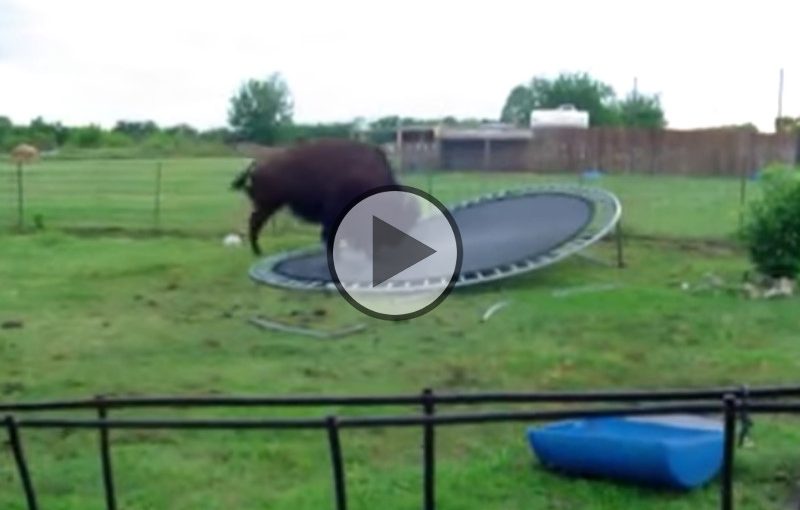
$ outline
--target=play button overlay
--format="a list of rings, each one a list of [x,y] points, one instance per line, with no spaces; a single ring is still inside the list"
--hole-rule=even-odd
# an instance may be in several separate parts
[[[372,239],[373,251],[372,268],[373,272],[372,285],[376,286],[385,282],[399,273],[434,254],[436,250],[408,235],[377,217],[373,217],[373,235]]]
[[[440,304],[451,291],[460,271],[462,256],[462,245],[455,221],[444,205],[423,190],[399,185],[377,188],[359,197],[346,207],[331,230],[333,234],[328,238],[328,265],[337,289],[351,305],[370,316],[390,320],[401,320],[413,318],[428,312]]]

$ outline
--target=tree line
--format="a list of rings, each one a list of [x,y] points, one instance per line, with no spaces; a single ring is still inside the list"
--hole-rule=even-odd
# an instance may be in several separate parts
[[[42,151],[102,149],[127,153],[210,155],[230,153],[232,145],[238,142],[251,142],[268,145],[279,145],[299,140],[323,137],[351,138],[360,137],[376,143],[392,142],[398,125],[431,125],[474,126],[499,119],[445,117],[441,118],[414,118],[391,115],[368,122],[361,118],[335,123],[299,123],[294,121],[294,103],[289,86],[279,72],[262,79],[250,79],[242,83],[230,98],[227,113],[228,126],[201,131],[187,124],[161,126],[150,120],[120,120],[110,130],[94,124],[83,126],[67,126],[38,117],[26,125],[15,125],[6,117],[0,116],[0,151],[7,152],[20,143],[32,144]],[[658,95],[648,95],[633,91],[620,99],[610,85],[582,72],[578,73],[563,73],[553,78],[537,76],[511,89],[498,116],[500,121],[521,126],[528,126],[533,109],[551,109],[568,103],[589,113],[591,126],[623,126],[661,129],[667,126],[667,120]],[[793,119],[785,119],[781,125],[782,129],[800,130]]]
[[[633,92],[623,99],[618,99],[612,87],[586,73],[563,73],[553,79],[534,77],[529,83],[516,86],[509,93],[499,117],[500,121],[521,126],[529,126],[531,113],[535,109],[556,108],[564,104],[571,104],[578,108],[589,112],[591,126],[612,125],[634,127],[663,128],[667,125],[659,95],[649,95]],[[264,80],[251,79],[244,83],[231,99],[229,114],[229,124],[242,139],[267,144],[280,143],[282,134],[292,128],[293,100],[288,85],[279,73],[274,73]],[[473,126],[498,119],[458,119],[452,116],[434,119],[418,119],[388,115],[363,127],[363,136],[375,142],[392,141],[397,125],[450,125]],[[357,118],[351,126],[351,132],[357,130],[360,123]]]
[[[525,126],[529,125],[532,111],[536,109],[553,109],[565,104],[570,104],[589,113],[590,126],[618,126],[648,128],[664,128],[667,124],[664,111],[661,105],[659,95],[642,94],[634,90],[623,98],[618,98],[614,90],[610,85],[592,77],[587,73],[563,73],[552,79],[541,77],[533,77],[528,84],[520,84],[513,88],[508,95],[501,114],[501,121]]]
[[[0,116],[0,151],[7,152],[22,143],[32,145],[44,152],[58,151],[65,152],[106,149],[110,155],[116,151],[122,155],[128,152],[161,153],[183,152],[190,153],[213,153],[226,150],[225,146],[231,133],[227,128],[200,131],[186,124],[171,126],[160,126],[152,121],[118,121],[112,128],[107,129],[95,124],[79,126],[68,126],[58,122],[50,122],[41,117],[36,118],[26,125],[14,125],[8,117]]]
[[[153,121],[118,121],[110,130],[95,124],[81,126],[67,126],[59,122],[49,122],[39,117],[24,125],[14,125],[8,117],[0,116],[0,153],[8,152],[20,144],[29,144],[44,152],[60,153],[65,155],[76,154],[80,155],[95,152],[102,156],[115,157],[133,157],[147,155],[232,155],[234,144],[245,141],[257,141],[242,135],[229,127],[200,130],[186,124],[162,127]],[[333,137],[349,137],[352,130],[351,123],[327,123],[323,124],[296,124],[281,126],[277,141],[281,143],[300,138]]]
[[[369,122],[362,118],[357,118],[349,123],[308,125],[295,123],[293,119],[294,102],[288,85],[280,73],[273,73],[263,80],[251,79],[242,84],[237,92],[231,97],[228,113],[228,120],[236,139],[271,145],[323,135],[328,136],[344,136],[359,137],[375,143],[386,143],[394,140],[397,127],[403,125],[425,126],[444,125],[476,126],[497,119],[473,118],[458,118],[451,116],[440,118],[418,118],[395,115],[385,116]]]

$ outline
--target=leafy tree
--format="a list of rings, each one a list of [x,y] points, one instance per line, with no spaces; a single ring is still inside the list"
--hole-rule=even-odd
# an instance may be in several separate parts
[[[403,126],[435,126],[441,123],[449,125],[456,125],[458,122],[455,118],[450,116],[442,118],[422,119],[410,117],[402,117],[395,115],[382,117],[370,123],[370,129],[375,130],[395,130],[398,126],[398,122],[401,122]]]
[[[159,127],[155,122],[151,121],[118,121],[112,131],[128,135],[132,140],[140,141],[153,134],[159,132]]]
[[[562,73],[554,79],[535,77],[526,85],[519,85],[513,88],[507,98],[501,114],[501,121],[523,125],[529,125],[531,112],[535,109],[552,109],[564,104],[573,104],[577,109],[588,111],[590,118],[590,125],[595,126],[613,125],[650,126],[665,125],[664,114],[658,97],[631,96],[618,103],[613,87],[593,78],[588,73]]]
[[[194,128],[187,124],[183,123],[171,127],[165,128],[163,131],[172,136],[176,136],[189,137],[193,138],[198,136],[198,131]]]
[[[775,119],[775,126],[776,132],[785,133],[796,133],[800,134],[800,117],[794,118],[783,116]]]
[[[53,132],[55,140],[56,146],[61,146],[65,144],[69,136],[70,128],[61,124],[60,122],[56,122],[53,126]]]
[[[225,127],[201,132],[187,124],[179,124],[162,130],[157,124],[151,121],[118,121],[111,131],[95,125],[69,127],[57,122],[49,122],[38,116],[26,125],[14,125],[9,118],[0,116],[0,151],[7,151],[21,143],[31,144],[42,150],[48,150],[64,146],[83,149],[140,147],[147,155],[154,152],[199,155],[217,155],[229,153],[229,148],[224,145],[232,139],[232,132]],[[137,155],[137,151],[131,151],[124,154]]]
[[[542,78],[534,78],[529,85],[531,96],[530,108],[556,108],[563,104],[573,104],[577,109],[588,111],[591,125],[612,125],[618,123],[613,107],[615,97],[613,89],[608,85],[592,78],[586,73],[563,73],[553,80]]]
[[[97,148],[102,145],[103,137],[103,131],[101,127],[96,125],[90,125],[71,129],[69,133],[68,142],[73,145],[82,148]]]
[[[13,124],[9,118],[4,116],[0,116],[0,147],[4,147],[7,139],[11,137],[13,129]]]
[[[265,80],[250,79],[240,87],[239,91],[231,98],[228,119],[230,124],[240,139],[248,141],[270,144],[279,140],[281,128],[291,124],[293,112],[293,104],[288,87],[280,74],[274,73]]]
[[[630,94],[622,101],[618,103],[617,108],[619,120],[622,125],[631,127],[650,128],[664,128],[666,125],[665,115],[660,103],[660,99],[659,95],[649,96],[638,94]]]
[[[374,121],[370,124],[370,128],[374,130],[385,129],[395,129],[397,128],[400,117],[396,115],[390,116],[385,116],[378,119]]]
[[[501,121],[516,124],[522,126],[526,126],[530,124],[531,113],[534,108],[534,104],[533,93],[531,89],[523,85],[518,85],[512,89],[507,98],[501,114]]]
[[[35,117],[26,128],[22,128],[24,132],[23,136],[27,138],[28,142],[43,150],[52,149],[65,143],[69,134],[69,129],[58,122],[54,123],[49,123],[41,117]]]
[[[355,126],[351,123],[328,123],[324,124],[294,124],[282,127],[279,134],[279,139],[282,141],[304,140],[318,138],[350,138],[353,134]]]

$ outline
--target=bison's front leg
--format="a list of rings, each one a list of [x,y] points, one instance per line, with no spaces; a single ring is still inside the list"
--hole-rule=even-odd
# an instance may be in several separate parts
[[[272,211],[259,208],[254,210],[250,215],[249,224],[249,239],[252,251],[254,255],[259,256],[262,254],[258,241],[259,234],[263,226],[271,214]]]

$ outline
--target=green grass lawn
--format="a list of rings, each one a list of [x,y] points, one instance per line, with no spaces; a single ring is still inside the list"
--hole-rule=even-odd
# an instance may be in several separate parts
[[[27,224],[33,225],[35,216],[41,217],[45,227],[150,229],[157,225],[168,230],[217,234],[243,228],[249,205],[243,196],[227,191],[233,177],[246,163],[245,159],[225,158],[199,158],[195,159],[145,160],[103,160],[47,161],[30,166],[25,173],[25,196]],[[740,215],[740,181],[728,178],[696,178],[637,175],[610,175],[584,185],[600,186],[615,192],[623,203],[625,224],[630,231],[637,234],[688,238],[726,238],[736,233]],[[403,177],[403,181],[431,192],[446,204],[510,187],[546,182],[579,183],[576,175],[537,175],[517,173],[472,173],[409,174]],[[7,163],[0,162],[0,225],[13,225],[16,221],[16,171]],[[297,229],[296,221],[281,213],[275,221],[277,230]],[[748,183],[747,198],[758,196],[758,184]],[[158,221],[156,210],[159,164],[161,173]]]
[[[727,294],[686,294],[677,283],[699,281],[708,271],[734,281],[748,266],[741,256],[726,249],[636,241],[628,244],[629,269],[619,271],[578,259],[498,285],[455,293],[433,312],[408,323],[385,322],[362,316],[338,297],[289,292],[253,285],[244,274],[252,260],[245,250],[225,250],[218,242],[198,239],[77,238],[53,233],[5,237],[0,244],[0,319],[23,319],[24,329],[0,331],[0,388],[3,400],[83,397],[98,394],[328,394],[416,392],[426,385],[442,391],[692,387],[732,383],[789,383],[800,370],[797,302],[751,302]],[[113,432],[114,456],[122,508],[328,508],[331,491],[324,433],[202,432]],[[531,457],[520,425],[444,428],[439,436],[439,497],[442,508],[664,508],[675,509],[716,508],[717,485],[686,495],[665,494],[597,481],[570,481],[542,470]],[[345,431],[348,483],[353,508],[412,508],[419,498],[419,432],[414,430]],[[89,432],[25,431],[25,440],[43,507],[61,509],[99,508],[101,491],[95,436]],[[736,468],[739,508],[776,508],[789,495],[799,467],[793,445],[800,439],[794,419],[758,419],[751,447],[739,450]],[[257,313],[293,322],[306,317],[321,328],[366,323],[368,331],[334,342],[254,329],[245,319]],[[0,464],[0,508],[24,508],[8,456]],[[617,285],[616,290],[559,297],[554,291],[603,282]],[[478,321],[484,309],[503,298],[512,303],[486,323]],[[304,243],[312,238],[281,236],[274,249]],[[612,257],[611,246],[600,246],[595,254]],[[160,416],[198,414],[161,411]],[[255,414],[215,411],[211,415]],[[340,408],[317,411],[348,413]]]
[[[708,272],[735,283],[750,266],[741,252],[721,244],[635,238],[626,242],[628,269],[616,270],[578,258],[498,284],[456,291],[434,311],[407,323],[386,322],[363,316],[338,296],[292,292],[252,284],[245,273],[253,260],[246,249],[225,249],[216,236],[175,237],[75,236],[51,230],[0,238],[0,321],[23,320],[23,329],[0,330],[0,400],[11,401],[132,394],[376,394],[417,392],[427,386],[439,391],[511,391],[691,387],[727,384],[794,383],[800,370],[797,301],[750,301],[726,292],[685,292],[679,284],[700,282]],[[317,509],[333,507],[326,437],[323,432],[112,432],[113,452],[120,509]],[[636,488],[607,482],[569,479],[541,469],[525,443],[525,425],[443,427],[437,436],[438,503],[440,509],[714,509],[718,503],[718,483],[684,495]],[[723,238],[736,229],[738,185],[731,181],[614,177],[599,182],[621,194],[628,228],[643,234],[674,237]],[[350,509],[420,508],[420,430],[344,431]],[[42,508],[63,510],[103,507],[96,433],[24,430],[24,439]],[[800,474],[797,419],[758,417],[750,445],[736,451],[737,509],[786,509]],[[195,228],[199,234],[226,230],[239,225],[247,205],[224,189],[239,164],[236,160],[168,162],[184,183],[164,186],[177,205],[170,224]],[[330,342],[256,329],[246,321],[255,314],[327,328],[363,322],[366,332]],[[82,202],[83,184],[71,195],[52,188],[60,202],[39,205],[48,226],[63,213],[65,223],[101,221],[116,203]],[[507,175],[494,179],[473,174],[436,176],[433,191],[446,202],[534,177]],[[417,412],[413,409],[250,410],[158,411],[157,416],[253,416]],[[0,509],[25,508],[7,447],[0,454]],[[314,228],[268,230],[264,245],[270,252],[317,242]],[[562,295],[558,291],[596,284],[614,284],[613,290]],[[103,162],[47,163],[52,172],[80,169]],[[511,303],[484,324],[479,320],[484,310],[502,299]],[[613,245],[605,243],[592,249],[594,255],[613,260]],[[119,416],[153,416],[129,410]]]

